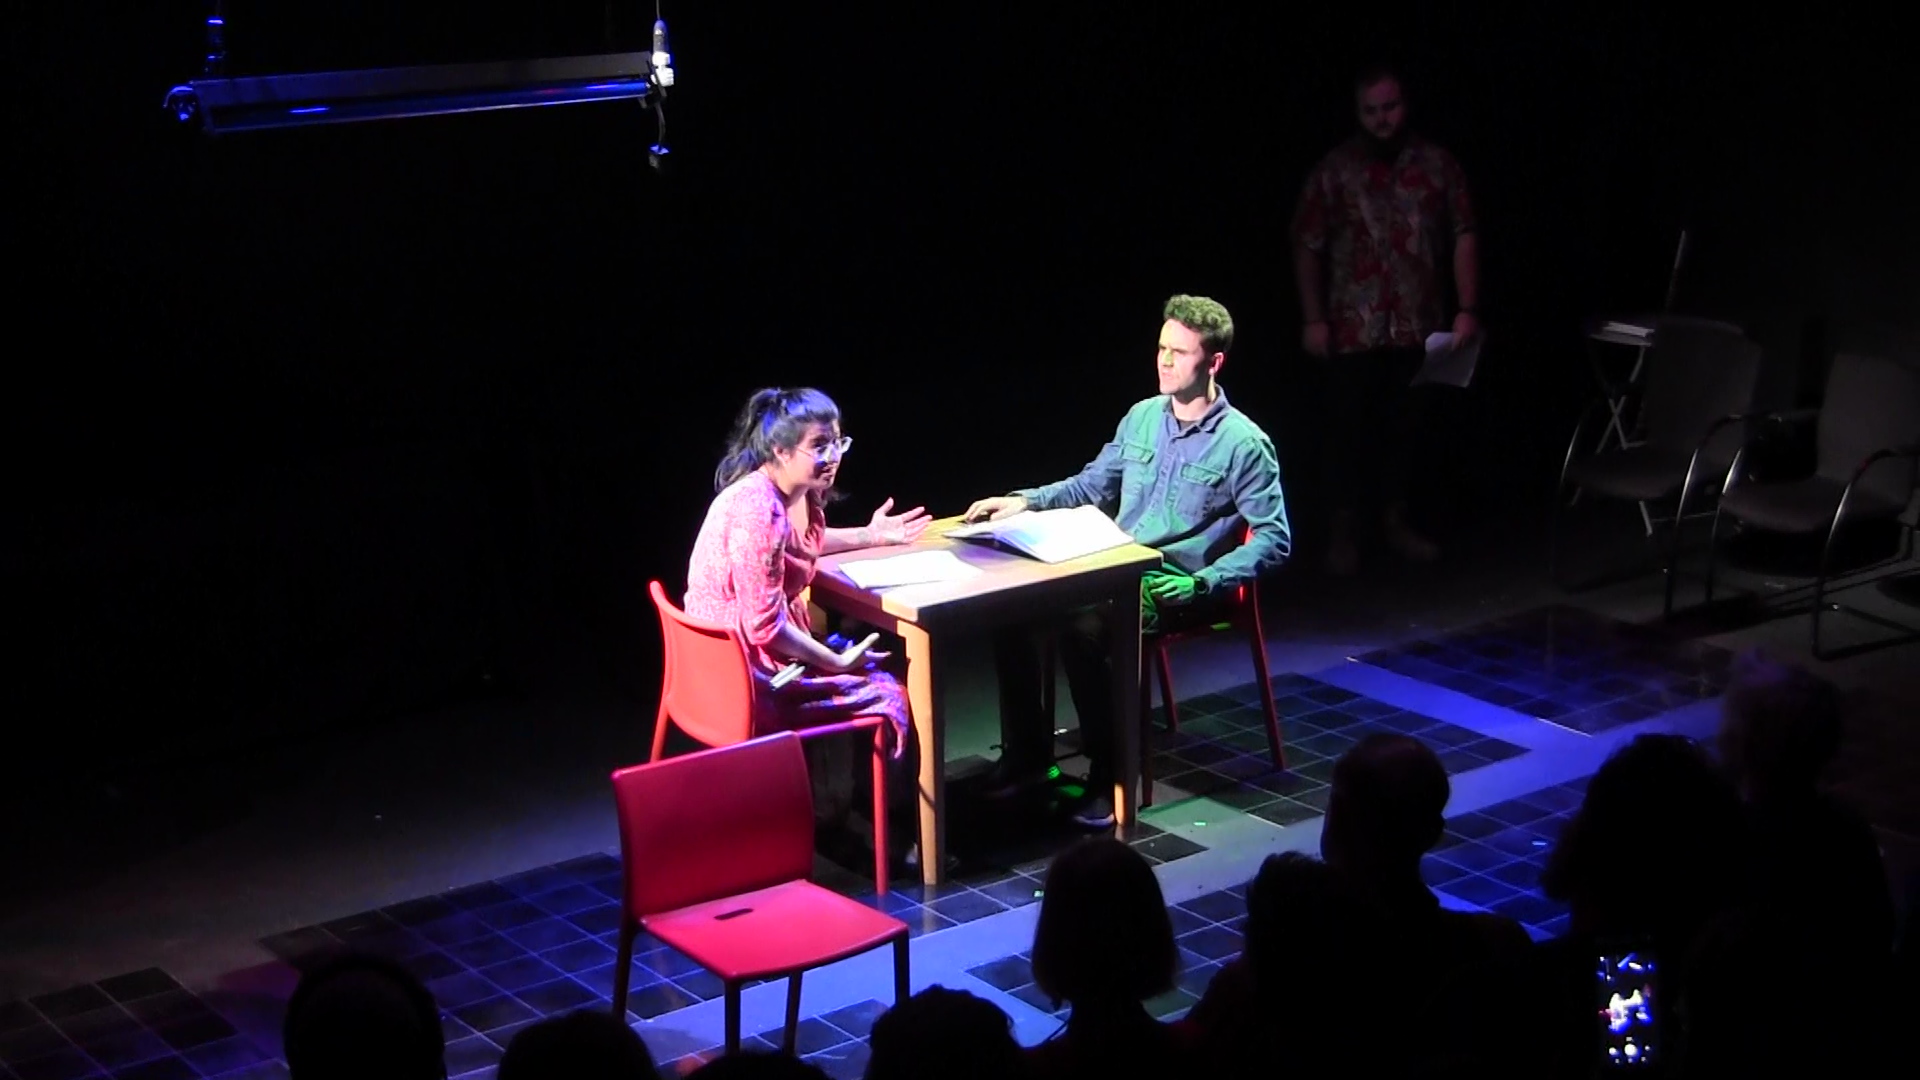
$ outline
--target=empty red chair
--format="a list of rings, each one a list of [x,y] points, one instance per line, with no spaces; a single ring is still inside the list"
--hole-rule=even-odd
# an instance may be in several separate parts
[[[802,972],[892,943],[896,1005],[909,996],[909,927],[898,919],[812,883],[814,809],[805,756],[797,732],[782,733],[619,770],[612,777],[618,814],[624,878],[623,909],[613,1000],[614,1016],[625,1017],[634,939],[642,928],[714,973],[725,985],[725,1049],[738,1050],[741,1036],[740,993],[746,981],[788,976],[785,1047],[792,1052],[798,1027]]]
[[[663,683],[650,761],[662,760],[669,722],[706,747],[723,747],[771,733],[759,728],[759,718],[765,715],[756,704],[757,695],[768,692],[754,676],[746,644],[735,629],[692,618],[670,601],[660,581],[653,581],[649,589],[660,618],[664,647]],[[798,730],[799,736],[810,738],[865,731],[871,739],[876,894],[883,896],[888,892],[888,868],[886,776],[888,756],[885,740],[889,721],[877,715]]]

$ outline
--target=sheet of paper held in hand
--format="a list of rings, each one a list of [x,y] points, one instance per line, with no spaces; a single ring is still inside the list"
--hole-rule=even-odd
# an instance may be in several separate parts
[[[964,580],[980,574],[980,569],[965,562],[947,550],[930,550],[885,557],[840,563],[839,570],[859,588],[871,589]]]
[[[1424,362],[1411,381],[1411,385],[1434,384],[1464,388],[1470,385],[1477,366],[1477,360],[1485,335],[1477,335],[1465,348],[1453,349],[1454,334],[1447,332],[1436,332],[1426,337]]]

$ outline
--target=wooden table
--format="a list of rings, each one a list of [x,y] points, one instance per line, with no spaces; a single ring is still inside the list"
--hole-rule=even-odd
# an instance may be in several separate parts
[[[946,539],[945,532],[961,524],[958,516],[934,521],[916,545],[859,550],[821,558],[810,592],[810,602],[900,636],[905,644],[908,692],[919,749],[919,840],[923,881],[935,885],[943,879],[945,866],[945,780],[944,669],[947,646],[959,638],[1067,612],[1083,605],[1107,605],[1112,659],[1115,765],[1114,809],[1117,823],[1124,828],[1135,819],[1140,771],[1139,673],[1140,669],[1140,577],[1163,564],[1157,550],[1134,544],[1051,565],[974,542]],[[857,587],[838,570],[849,562],[944,548],[984,572],[966,580],[872,590]]]

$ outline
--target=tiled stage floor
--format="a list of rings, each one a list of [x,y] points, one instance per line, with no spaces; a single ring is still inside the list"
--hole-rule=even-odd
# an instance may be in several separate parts
[[[1190,1006],[1220,963],[1238,950],[1245,882],[1267,853],[1316,849],[1332,761],[1368,731],[1408,732],[1436,746],[1455,782],[1447,833],[1425,862],[1426,878],[1449,906],[1490,909],[1517,919],[1539,938],[1562,930],[1565,913],[1537,891],[1540,865],[1593,768],[1616,746],[1644,729],[1708,733],[1731,655],[1724,647],[1668,638],[1579,608],[1548,605],[1445,632],[1424,633],[1312,671],[1275,677],[1290,768],[1278,772],[1271,763],[1254,685],[1235,682],[1239,663],[1179,663],[1181,729],[1153,734],[1156,803],[1129,841],[1156,863],[1179,933],[1183,969],[1177,988],[1153,1004],[1156,1014],[1173,1016]],[[400,959],[427,979],[444,1009],[452,1076],[484,1077],[514,1032],[542,1015],[607,1005],[613,978],[619,865],[608,850],[427,896],[399,896],[372,910],[342,912],[259,940],[261,966],[295,970],[332,950],[352,946]],[[222,1011],[224,978],[184,988],[162,970],[149,969],[0,1006],[0,1080],[239,1078],[284,1076],[272,1022]],[[956,809],[956,828],[985,828],[956,882],[933,890],[901,883],[882,903],[914,926],[914,982],[966,988],[1006,1007],[1025,1043],[1048,1037],[1061,1019],[1032,985],[1025,958],[1047,859],[1071,834],[1015,828],[993,834],[990,814]],[[685,957],[644,936],[637,948],[629,1016],[660,1058],[684,1069],[712,1054],[720,1033],[719,983]],[[799,1049],[833,1076],[857,1077],[865,1063],[864,1037],[889,986],[884,958],[856,958],[808,977]],[[777,1041],[784,984],[748,988],[747,1027]],[[854,897],[872,896],[858,859],[821,859],[820,879]]]
[[[1362,655],[1361,661],[1582,733],[1592,734],[1647,719],[1698,700],[1715,697],[1725,688],[1732,652],[1708,643],[1671,640],[1655,630],[1606,618],[1577,607],[1560,605],[1531,610],[1431,640],[1421,639]]]

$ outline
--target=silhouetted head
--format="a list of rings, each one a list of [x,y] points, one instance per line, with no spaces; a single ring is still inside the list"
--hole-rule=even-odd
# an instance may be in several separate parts
[[[1321,842],[1322,858],[1343,871],[1370,882],[1385,877],[1417,875],[1420,857],[1435,844],[1444,830],[1444,811],[1450,798],[1450,781],[1434,750],[1415,738],[1399,734],[1376,733],[1363,738],[1339,758],[1334,767]]]
[[[355,954],[334,959],[304,974],[289,1002],[283,1027],[284,1052],[292,1080],[446,1080],[445,1043],[438,1006],[421,981],[400,965],[378,958]]]
[[[1383,924],[1377,908],[1337,869],[1301,852],[1287,852],[1268,856],[1248,888],[1245,948],[1258,985],[1264,994],[1304,979],[1311,985],[1362,983],[1379,978],[1377,967],[1365,961],[1379,942]]]
[[[515,1033],[497,1067],[497,1080],[656,1080],[658,1073],[648,1048],[638,1034],[611,1013],[597,1009],[588,1009],[538,1022]]]
[[[1583,803],[1564,829],[1541,878],[1546,895],[1569,902],[1572,930],[1590,934],[1692,934],[1736,896],[1744,884],[1747,850],[1743,814],[1735,788],[1694,741],[1678,735],[1646,734],[1613,753],[1591,778]]]
[[[1356,114],[1364,137],[1371,151],[1379,156],[1389,158],[1397,154],[1406,141],[1406,120],[1407,110],[1400,78],[1392,68],[1376,64],[1363,70],[1355,78]]]
[[[775,1052],[742,1051],[709,1061],[688,1075],[688,1080],[787,1080],[828,1080],[827,1074],[820,1069],[788,1054]]]
[[[735,422],[726,453],[715,473],[716,492],[754,471],[764,469],[784,491],[803,491],[820,500],[832,489],[840,462],[852,443],[840,431],[840,411],[831,398],[815,388],[762,389],[752,396]]]
[[[1022,1050],[1012,1034],[1010,1017],[996,1005],[970,993],[936,985],[918,993],[885,1013],[874,1023],[869,1037],[870,1054],[864,1080],[980,1080],[1013,1076],[1022,1068]]]
[[[1104,837],[1080,842],[1057,856],[1048,872],[1031,955],[1031,965],[1036,985],[1055,1001],[1104,1004],[1146,1001],[1172,986],[1178,961],[1170,919],[1154,870],[1139,853],[1115,838]]]
[[[1234,330],[1231,316],[1223,305],[1206,297],[1178,295],[1168,299],[1163,309],[1163,324],[1158,341],[1157,366],[1159,392],[1186,399],[1205,396],[1212,386],[1232,345]]]
[[[1820,775],[1837,754],[1842,736],[1840,691],[1833,684],[1806,671],[1755,651],[1741,656],[1723,699],[1718,744],[1724,762],[1745,797],[1760,801],[1812,793]]]

